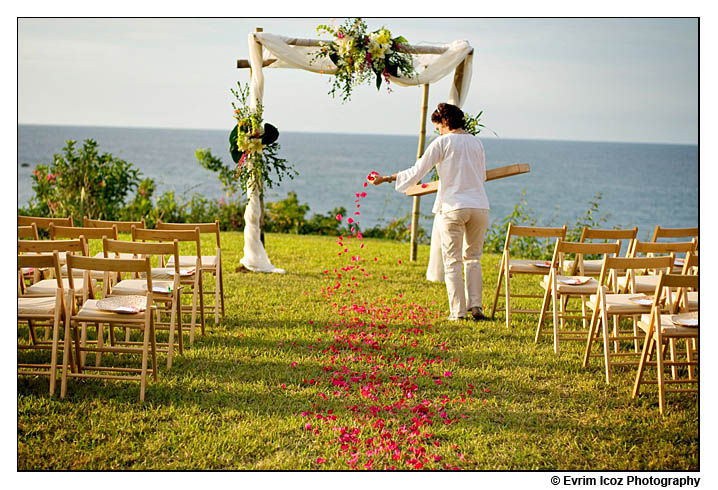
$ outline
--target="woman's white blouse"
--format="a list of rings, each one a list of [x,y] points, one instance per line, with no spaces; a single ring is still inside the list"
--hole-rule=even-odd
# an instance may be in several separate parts
[[[418,182],[436,165],[439,177],[438,190],[432,213],[441,212],[445,213],[457,209],[468,208],[489,209],[489,202],[484,187],[486,176],[485,155],[483,146],[479,138],[467,133],[447,133],[434,140],[414,166],[398,173],[395,185],[396,191],[403,192]]]

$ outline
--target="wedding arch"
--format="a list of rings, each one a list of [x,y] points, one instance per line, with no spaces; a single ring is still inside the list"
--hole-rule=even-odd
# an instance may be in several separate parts
[[[453,72],[454,76],[447,99],[448,103],[462,107],[470,86],[472,73],[473,49],[467,41],[459,40],[444,45],[409,45],[412,54],[415,76],[389,76],[389,80],[399,86],[422,86],[421,119],[417,159],[423,155],[425,144],[429,86]],[[255,109],[262,104],[264,96],[264,68],[295,68],[322,74],[334,74],[338,68],[327,58],[316,58],[315,51],[322,45],[320,40],[287,37],[263,32],[261,27],[248,35],[249,60],[237,60],[237,68],[250,68],[250,106]],[[240,261],[243,266],[254,272],[285,272],[271,264],[261,239],[261,191],[257,185],[248,190],[248,203],[245,210],[244,255]],[[431,248],[427,279],[434,281],[443,281],[443,269],[437,225],[435,218],[431,238]],[[413,195],[410,260],[415,261],[417,257],[417,235],[420,195]]]

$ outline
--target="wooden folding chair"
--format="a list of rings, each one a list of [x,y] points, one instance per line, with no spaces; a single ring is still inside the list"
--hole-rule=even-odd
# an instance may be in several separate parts
[[[17,220],[17,226],[28,226],[34,223],[38,229],[48,230],[50,224],[54,224],[56,226],[73,226],[73,221],[72,217],[60,218],[35,217],[33,216],[24,216],[18,215]]]
[[[194,263],[190,266],[184,267],[180,265],[180,285],[189,286],[190,291],[182,291],[182,294],[192,294],[192,306],[181,306],[181,311],[191,311],[190,336],[190,346],[194,342],[195,326],[199,323],[203,336],[205,332],[205,322],[204,305],[202,292],[202,259],[199,227],[192,230],[156,230],[132,228],[132,235],[133,241],[173,242],[176,240],[180,243],[186,242],[193,243],[196,254]],[[169,281],[173,280],[175,276],[175,266],[170,267],[165,264],[161,263],[158,268],[152,268],[153,279]],[[199,322],[196,320],[199,312]]]
[[[116,227],[118,232],[131,234],[132,225],[133,227],[145,229],[145,219],[143,218],[139,221],[120,221],[108,220],[92,219],[85,216],[83,218],[83,227],[104,228],[108,228],[114,226]]]
[[[691,312],[698,311],[698,291],[687,288],[680,288],[677,293],[673,294],[672,299],[677,312],[679,311],[677,310]],[[698,275],[699,259],[697,253],[689,253],[684,260],[683,267],[681,273],[683,275]]]
[[[90,240],[96,240],[100,241],[105,238],[118,239],[118,232],[116,226],[103,228],[87,227],[74,227],[56,226],[51,223],[48,228],[51,240],[84,238],[87,245],[87,251],[84,255],[89,255]],[[103,281],[104,275],[101,271],[92,271],[91,277],[98,281]],[[63,266],[61,270],[62,275],[67,275],[67,267]],[[82,277],[82,271],[76,271],[77,277]],[[98,257],[102,257],[102,252],[100,252]]]
[[[683,258],[679,258],[678,255],[683,254],[688,254],[695,251],[696,247],[696,240],[689,242],[647,242],[635,241],[630,252],[629,256],[634,257],[645,256],[650,257],[662,255],[669,255],[675,259],[670,273],[681,273],[683,265]],[[650,270],[640,274],[633,271],[625,276],[620,277],[618,281],[619,291],[628,292],[628,281],[631,280],[635,283],[634,293],[650,293],[654,291],[658,282],[658,275]]]
[[[642,315],[639,327],[646,333],[641,357],[633,387],[632,398],[635,399],[638,395],[641,385],[650,384],[658,384],[659,410],[663,415],[666,407],[666,393],[698,393],[696,370],[698,365],[697,350],[699,333],[697,312],[677,315],[664,313],[662,300],[673,296],[673,289],[698,289],[698,277],[691,275],[677,275],[661,273],[654,295],[654,303],[649,314]],[[685,361],[679,361],[676,356],[675,341],[686,341]],[[656,380],[649,380],[644,378],[647,364],[656,366]],[[670,366],[672,373],[671,379],[667,379],[664,369]],[[668,385],[688,385],[694,387],[686,388],[669,388]],[[667,345],[671,347],[669,360],[664,359]],[[680,368],[686,366],[687,377],[678,377],[684,373]],[[694,319],[695,325],[689,325],[689,321]],[[654,353],[656,360],[651,360]]]
[[[625,256],[629,256],[632,243],[636,238],[638,233],[638,227],[627,229],[597,229],[583,226],[579,240],[582,243],[594,240],[611,241],[619,240],[622,250],[625,246]],[[582,263],[584,271],[582,275],[587,276],[599,276],[604,259],[587,259],[582,256],[583,261]],[[568,260],[564,262],[563,274],[574,276],[578,273],[578,263],[573,260]]]
[[[598,285],[598,281],[586,273],[584,267],[584,255],[592,255],[615,256],[620,253],[621,245],[620,241],[606,244],[602,243],[596,243],[566,242],[559,238],[556,244],[549,274],[542,279],[541,286],[545,291],[535,337],[535,343],[539,342],[542,333],[543,321],[548,310],[549,302],[553,307],[553,332],[554,352],[559,353],[559,340],[580,340],[585,341],[589,317],[586,308],[586,303],[589,296],[596,293]],[[578,267],[577,274],[569,275],[559,275],[559,271],[564,269],[566,254],[572,254],[576,257],[573,261]],[[569,331],[564,328],[566,319],[581,319],[583,323],[583,330],[577,331]],[[568,301],[571,297],[580,298],[581,304],[581,315],[574,315],[579,311],[567,309]]]
[[[59,346],[59,335],[61,326],[65,319],[65,292],[59,271],[59,261],[58,252],[47,254],[18,255],[17,260],[19,277],[23,268],[31,267],[36,269],[47,268],[54,270],[55,274],[55,294],[51,296],[27,296],[23,279],[19,283],[20,287],[17,301],[18,323],[26,323],[28,327],[28,342],[22,342],[18,338],[18,375],[49,376],[49,392],[50,396],[54,395],[57,376],[57,361]],[[20,353],[27,350],[42,351],[50,350],[50,358],[49,363],[25,362]],[[34,329],[42,324],[49,324],[52,329],[52,340],[40,340]]]
[[[183,351],[183,336],[180,305],[180,294],[181,290],[178,245],[177,241],[163,243],[159,242],[132,242],[104,239],[103,248],[105,257],[117,256],[121,254],[130,255],[134,258],[142,258],[156,256],[160,256],[159,263],[161,263],[164,255],[168,255],[174,258],[174,279],[170,281],[153,281],[153,301],[162,308],[156,308],[155,330],[167,330],[169,339],[165,344],[156,340],[156,351],[167,353],[167,369],[171,369],[175,346],[181,355]],[[146,279],[127,278],[113,285],[109,285],[105,290],[104,297],[116,295],[143,295],[147,292]],[[162,312],[168,313],[170,317],[169,322],[163,322],[160,316]],[[124,343],[133,344],[127,334]],[[175,331],[178,335],[178,339],[175,345]]]
[[[68,302],[67,308],[68,314],[65,325],[61,397],[65,398],[68,378],[91,378],[140,381],[140,400],[144,402],[148,370],[148,361],[151,356],[151,371],[154,381],[157,381],[157,369],[154,326],[152,280],[150,259],[124,259],[79,257],[68,255],[67,262],[70,273],[68,277],[72,286],[74,269],[83,269],[86,279],[90,271],[99,270],[109,275],[113,273],[135,273],[144,274],[146,281],[146,293],[138,298],[141,311],[130,313],[121,313],[102,309],[101,300],[89,299],[78,309],[73,302]],[[134,368],[119,366],[101,366],[97,361],[94,367],[85,365],[82,353],[95,353],[97,360],[104,354],[141,354],[141,368]],[[143,331],[143,341],[140,347],[113,344],[111,338],[108,346],[104,340],[103,325],[110,325],[109,332],[111,337],[115,326],[134,328]],[[78,327],[82,324],[96,325],[97,342],[84,344],[79,340]],[[77,368],[75,373],[67,369],[70,355],[74,355]]]
[[[214,304],[208,304],[206,301],[204,305],[205,310],[208,314],[214,312],[215,323],[219,323],[219,313],[221,304],[221,316],[225,317],[225,302],[224,298],[222,265],[219,220],[212,223],[166,223],[159,220],[157,224],[157,229],[164,230],[191,230],[199,227],[200,234],[209,234],[214,235],[216,243],[216,253],[212,256],[202,256],[202,271],[210,273],[213,275],[215,285],[214,291],[210,290],[202,291],[202,295],[215,295]],[[180,256],[180,267],[193,266],[195,262],[195,256]],[[172,266],[172,258],[166,265]]]
[[[509,223],[504,247],[499,267],[499,273],[490,318],[494,317],[497,307],[502,282],[505,277],[505,300],[504,309],[506,313],[506,326],[511,327],[511,313],[540,313],[542,310],[524,309],[516,309],[511,307],[511,298],[543,298],[545,295],[531,294],[520,294],[512,293],[510,289],[510,277],[517,274],[538,275],[546,275],[551,262],[543,260],[523,260],[510,257],[510,246],[511,238],[515,236],[543,238],[559,238],[564,239],[566,234],[566,226],[558,228],[554,227],[535,227],[517,226]]]
[[[24,239],[39,240],[38,230],[36,225],[34,222],[29,225],[18,225],[17,230],[18,235],[18,239]]]
[[[602,357],[604,362],[606,382],[610,383],[613,366],[636,365],[638,361],[640,337],[635,316],[650,312],[652,300],[643,294],[637,294],[635,290],[635,281],[628,280],[629,288],[628,293],[618,293],[618,273],[624,270],[629,277],[636,277],[631,271],[650,269],[669,271],[673,260],[671,256],[630,258],[605,256],[599,281],[599,285],[595,294],[591,295],[587,304],[592,311],[591,323],[588,332],[583,367],[587,367],[591,357]],[[620,317],[631,317],[633,321],[633,329],[629,331],[622,329],[620,323]],[[600,330],[602,337],[602,353],[592,353],[595,338]],[[624,343],[633,343],[633,351],[621,350]],[[625,359],[635,357],[635,361],[614,361],[615,358]],[[610,318],[613,318],[613,334],[609,332]],[[610,286],[606,283],[609,277],[613,278]]]
[[[38,241],[39,237],[36,224],[32,222],[29,226],[17,226],[18,240],[27,239]],[[30,285],[42,279],[43,275],[43,270],[29,267],[22,270],[23,278],[27,285]]]
[[[18,240],[17,249],[19,254],[46,254],[58,251],[58,260],[61,261],[59,257],[71,254],[87,255],[87,245],[84,238],[72,240]],[[45,279],[34,283],[26,288],[26,296],[46,297],[54,297],[57,286],[56,279]],[[75,298],[80,301],[85,301],[89,298],[94,298],[96,293],[96,280],[85,283],[84,278],[77,278],[74,284],[74,290]],[[70,284],[67,278],[63,278],[62,283],[64,288],[68,289]]]
[[[695,241],[697,250],[698,239],[699,231],[698,227],[665,228],[657,225],[655,228],[650,241],[653,242],[658,242],[664,239],[683,239],[682,242]],[[671,273],[676,274],[681,274],[681,267],[676,264],[673,268]]]

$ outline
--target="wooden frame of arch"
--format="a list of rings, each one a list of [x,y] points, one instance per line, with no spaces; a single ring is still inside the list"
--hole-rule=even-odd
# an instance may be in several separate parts
[[[283,67],[281,60],[277,57],[264,59],[262,53],[262,43],[263,29],[258,27],[255,32],[249,34],[249,41],[250,59],[243,59],[237,60],[236,68],[250,68],[251,89],[252,93],[251,98],[254,106],[261,103],[263,96],[263,77],[261,73],[262,67]],[[462,49],[466,52],[453,69],[454,73],[453,83],[450,90],[449,102],[460,107],[470,84],[471,76],[471,63],[474,50],[467,44]],[[249,224],[245,229],[245,236],[249,228],[250,241],[245,238],[245,256],[241,262],[248,269],[255,270],[245,262],[248,246],[262,247],[260,255],[266,256],[260,238],[259,216],[260,200],[258,189],[255,197],[255,192],[250,193],[249,200],[245,214],[245,222]],[[417,159],[423,155],[426,141],[426,125],[428,104],[429,83],[415,83],[422,86],[422,100],[420,108],[420,126]],[[416,231],[418,227],[420,195],[413,195],[410,260],[415,261],[417,257],[417,240]],[[446,53],[451,49],[450,45],[438,46],[426,46],[408,45],[413,53],[419,55],[441,55]],[[322,40],[293,38],[282,38],[283,42],[289,47],[319,47]],[[263,262],[268,272],[275,268],[267,260]],[[289,63],[291,67],[298,68],[304,67]],[[443,78],[447,73],[436,78]],[[251,221],[246,217],[253,217]],[[417,79],[422,75],[418,74]]]

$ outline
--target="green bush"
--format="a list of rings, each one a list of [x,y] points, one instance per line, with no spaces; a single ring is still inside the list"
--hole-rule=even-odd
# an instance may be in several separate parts
[[[84,215],[111,220],[122,219],[122,212],[127,198],[132,190],[136,189],[140,183],[140,172],[131,164],[108,153],[99,154],[96,140],[87,139],[80,150],[75,148],[76,142],[69,139],[61,153],[55,154],[50,165],[39,164],[32,174],[34,194],[24,211],[32,215],[65,217],[71,215],[76,223],[81,223]]]
[[[378,225],[362,232],[364,237],[381,238],[396,240],[404,242],[409,242],[411,238],[411,215],[408,213],[402,217],[390,221],[386,227],[382,227]],[[425,244],[429,242],[429,238],[426,232],[420,225],[417,230],[417,239],[418,243]]]

